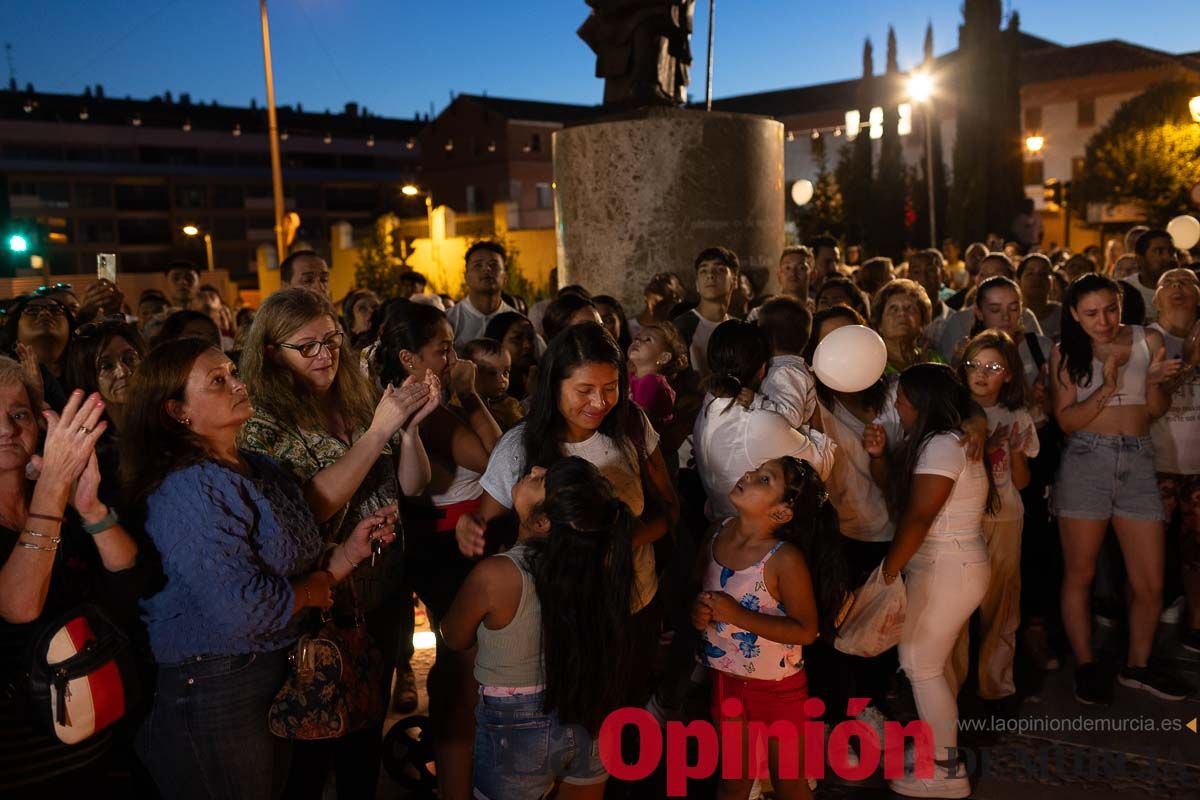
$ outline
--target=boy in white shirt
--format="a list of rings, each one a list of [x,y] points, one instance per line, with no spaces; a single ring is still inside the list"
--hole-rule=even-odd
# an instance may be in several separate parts
[[[760,387],[761,397],[759,407],[776,412],[787,419],[792,427],[799,428],[809,422],[816,407],[815,380],[802,355],[811,333],[812,316],[806,307],[795,299],[781,296],[768,300],[760,307],[757,321],[769,341],[770,355],[767,373]]]

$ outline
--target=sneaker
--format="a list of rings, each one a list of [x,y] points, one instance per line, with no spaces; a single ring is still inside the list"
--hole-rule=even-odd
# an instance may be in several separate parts
[[[1042,626],[1036,625],[1026,629],[1024,637],[1024,644],[1031,659],[1036,668],[1045,672],[1058,670],[1061,665],[1057,656],[1050,644],[1046,629]]]
[[[952,775],[950,769],[935,764],[933,778],[920,778],[913,776],[888,780],[888,787],[893,793],[907,797],[930,798],[968,798],[971,793],[971,786],[964,769],[960,766],[955,766]]]
[[[391,712],[398,714],[409,714],[417,709],[419,702],[418,692],[414,674],[410,669],[398,669],[391,699]]]
[[[1183,649],[1195,654],[1200,654],[1200,629],[1193,629],[1183,636],[1181,643]]]
[[[1183,700],[1194,691],[1194,687],[1172,673],[1151,667],[1126,667],[1119,674],[1118,681],[1124,686],[1145,691],[1163,700],[1174,701]]]
[[[1079,667],[1075,673],[1075,699],[1082,704],[1091,705],[1109,705],[1112,701],[1112,688],[1109,681],[1095,662],[1090,662]]]
[[[1160,615],[1160,623],[1171,625],[1179,623],[1182,618],[1185,604],[1185,598],[1181,596],[1170,605],[1164,608]]]

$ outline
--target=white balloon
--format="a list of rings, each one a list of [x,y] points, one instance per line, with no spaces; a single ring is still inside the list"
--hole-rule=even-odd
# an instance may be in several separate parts
[[[872,329],[859,325],[851,325],[836,329],[824,337],[818,345],[813,358],[813,368],[820,380],[832,390],[842,392],[857,392],[872,386],[882,375],[887,363],[887,350],[882,338]]]
[[[792,186],[791,193],[791,197],[794,203],[798,206],[804,206],[811,200],[814,194],[814,186],[812,182],[806,179],[802,179],[795,182]]]
[[[1184,250],[1191,250],[1200,240],[1200,222],[1195,217],[1188,215],[1182,215],[1172,219],[1167,225],[1166,230],[1171,236],[1175,247]]]

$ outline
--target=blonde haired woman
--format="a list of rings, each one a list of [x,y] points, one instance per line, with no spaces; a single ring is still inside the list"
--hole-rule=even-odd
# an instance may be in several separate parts
[[[421,493],[430,477],[430,467],[419,433],[419,423],[437,407],[440,391],[436,376],[379,392],[361,368],[332,305],[324,297],[300,288],[272,294],[258,311],[241,355],[242,374],[256,411],[242,430],[241,447],[273,457],[295,476],[320,527],[326,548],[342,543],[360,520],[398,501],[399,496]],[[381,728],[373,726],[335,740],[298,743],[289,784],[289,796],[319,796],[330,761],[335,762],[340,796],[373,796],[381,751]],[[384,680],[377,689],[386,702],[399,632],[398,606],[402,599],[402,548],[395,548],[377,560],[357,566],[350,582],[352,591],[339,594],[334,615],[365,612],[366,627],[384,654]]]

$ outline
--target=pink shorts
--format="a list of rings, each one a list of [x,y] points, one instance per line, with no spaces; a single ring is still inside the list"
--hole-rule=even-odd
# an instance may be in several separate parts
[[[806,671],[802,670],[791,676],[778,681],[754,679],[740,679],[718,670],[710,670],[713,680],[711,711],[713,721],[718,723],[727,717],[721,711],[722,702],[730,698],[736,698],[742,703],[743,709],[742,717],[749,721],[768,723],[785,720],[794,723],[799,731],[806,718],[803,705],[808,698]]]

